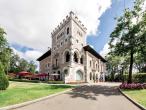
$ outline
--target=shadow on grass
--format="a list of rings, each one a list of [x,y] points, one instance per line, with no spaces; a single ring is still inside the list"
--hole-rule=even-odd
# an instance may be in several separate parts
[[[117,86],[111,87],[107,86],[93,85],[91,86],[84,86],[78,87],[73,89],[72,92],[66,93],[69,94],[72,98],[76,98],[80,97],[85,99],[96,100],[97,100],[97,96],[99,95],[110,96],[116,95],[120,95],[120,93],[117,88]]]

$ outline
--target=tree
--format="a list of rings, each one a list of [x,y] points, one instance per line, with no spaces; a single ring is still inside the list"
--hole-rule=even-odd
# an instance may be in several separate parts
[[[5,33],[6,34],[4,30],[1,28],[0,29],[0,61],[2,64],[5,72],[7,72],[10,64],[9,65],[10,60],[10,56],[12,51],[9,47],[8,43],[5,37]]]
[[[28,65],[28,71],[32,73],[35,73],[36,69],[36,65],[35,65],[34,61],[30,61]]]
[[[9,86],[9,82],[7,77],[4,71],[4,69],[1,62],[0,63],[0,90],[4,90]]]
[[[118,72],[118,66],[120,61],[120,57],[116,56],[109,55],[107,56],[106,57],[107,62],[108,60],[107,67],[108,73],[110,73],[110,77],[111,81],[114,81],[115,74]]]
[[[143,49],[146,47],[146,45],[144,45],[146,41],[146,39],[144,35],[146,35],[146,12],[144,11],[142,11],[142,5],[144,1],[145,0],[136,0],[134,6],[133,10],[127,9],[125,9],[124,14],[124,15],[118,18],[117,21],[117,25],[113,32],[111,33],[110,38],[111,38],[109,43],[111,50],[112,53],[117,56],[128,56],[129,58],[129,65],[130,63],[129,70],[128,83],[132,83],[132,72],[134,61],[134,57],[136,53],[144,51]],[[135,23],[132,21],[136,21]]]
[[[111,81],[115,81],[115,75],[121,75],[121,77],[122,75],[121,80],[124,80],[123,77],[124,74],[127,69],[128,68],[126,68],[128,64],[127,59],[128,61],[127,57],[124,57],[116,56],[111,53],[109,53],[106,57],[107,62],[108,60],[107,66],[107,70],[109,74]]]
[[[20,57],[16,54],[12,53],[11,55],[10,62],[9,72],[11,72],[15,73],[20,72],[19,64],[20,62]]]
[[[21,58],[19,62],[19,66],[18,67],[20,71],[27,71],[28,69],[28,61],[24,60],[26,59]]]

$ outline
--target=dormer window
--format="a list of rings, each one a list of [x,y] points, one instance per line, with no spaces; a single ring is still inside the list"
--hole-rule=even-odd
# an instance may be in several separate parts
[[[69,26],[67,29],[67,36],[69,33]]]

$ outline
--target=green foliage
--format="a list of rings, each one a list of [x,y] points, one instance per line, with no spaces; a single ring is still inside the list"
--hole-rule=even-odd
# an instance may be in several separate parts
[[[32,73],[35,73],[36,71],[36,66],[34,62],[35,61],[30,61],[28,65],[28,71]]]
[[[9,64],[11,52],[12,50],[9,48],[8,43],[6,39],[5,34],[6,34],[2,28],[0,28],[0,61],[2,64],[5,72],[6,71],[7,71],[9,67]]]
[[[145,46],[146,38],[146,11],[142,12],[142,7],[144,0],[135,0],[134,7],[132,10],[128,9],[125,9],[124,14],[124,15],[118,18],[117,21],[117,25],[114,30],[111,34],[110,37],[110,41],[109,43],[111,51],[110,54],[117,56],[121,56],[123,57],[127,56],[128,59],[129,57],[129,75],[128,82],[131,83],[132,81],[132,71],[133,65],[135,61],[135,55],[138,53],[142,53],[138,55],[144,56],[144,55],[146,51],[146,44]],[[135,20],[137,22],[132,22]]]
[[[8,79],[11,81],[23,82],[36,83],[40,83],[42,81],[36,80],[32,80],[20,79]]]
[[[9,72],[12,73],[16,73],[20,71],[19,65],[20,57],[16,54],[12,53],[11,55],[10,62]]]
[[[139,83],[146,83],[146,73],[135,73],[137,74],[133,74],[132,80],[134,81],[132,82]],[[128,79],[128,74],[125,74],[124,77],[126,79]]]
[[[5,89],[9,86],[9,82],[7,77],[4,72],[2,64],[0,62],[0,90],[7,90]]]
[[[28,62],[28,61],[22,58],[21,58],[16,54],[12,53],[11,55],[10,64],[9,72],[17,73],[18,72],[23,71],[27,71],[33,73],[35,73],[36,69],[36,66],[34,62],[32,61]]]
[[[48,81],[49,84],[64,84],[64,81]]]

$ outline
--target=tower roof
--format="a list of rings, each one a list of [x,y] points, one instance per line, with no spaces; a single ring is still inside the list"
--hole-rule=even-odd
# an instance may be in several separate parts
[[[65,17],[61,23],[60,21],[60,24],[53,30],[51,34],[52,36],[56,34],[61,28],[65,26],[65,24],[69,22],[69,20],[73,19],[76,23],[78,23],[79,26],[83,28],[82,29],[86,32],[87,29],[78,18],[72,10],[71,12],[70,10],[69,15],[66,16],[66,19]]]

